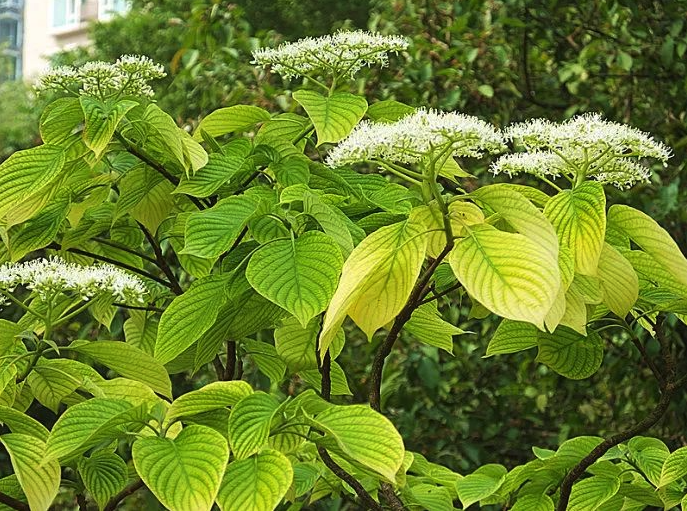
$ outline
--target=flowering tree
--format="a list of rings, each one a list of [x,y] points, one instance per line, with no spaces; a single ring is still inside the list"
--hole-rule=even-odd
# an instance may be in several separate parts
[[[0,502],[14,509],[48,510],[62,487],[73,491],[79,508],[112,510],[144,485],[171,510],[273,510],[284,501],[299,506],[336,495],[369,509],[450,509],[495,503],[512,510],[564,510],[669,508],[686,502],[687,447],[672,452],[658,439],[638,436],[658,422],[687,378],[663,319],[670,313],[686,321],[687,261],[669,235],[647,214],[619,203],[607,208],[604,183],[626,188],[651,176],[646,159],[668,160],[671,151],[645,133],[589,114],[558,124],[538,119],[501,131],[483,120],[457,113],[418,109],[393,101],[372,103],[350,92],[351,78],[366,65],[387,65],[388,54],[406,49],[405,39],[361,32],[341,33],[255,52],[255,62],[306,85],[292,95],[306,114],[272,114],[251,104],[222,108],[207,115],[190,136],[153,102],[149,83],[163,71],[145,57],[126,56],[115,62],[56,69],[41,79],[38,88],[60,93],[41,116],[42,146],[13,154],[0,168],[0,209],[5,263],[0,269],[0,294],[19,319],[1,322],[0,420],[12,431],[0,436],[15,473],[0,481]],[[403,328],[422,342],[451,352],[454,336],[466,334],[442,318],[444,304],[469,299],[474,310],[504,318],[485,351],[489,356],[538,348],[537,360],[565,377],[584,380],[602,366],[604,333],[613,329],[626,345],[638,348],[662,390],[657,409],[627,429],[607,438],[589,436],[570,439],[554,451],[535,449],[536,460],[510,469],[494,463],[462,476],[405,449],[403,439],[382,412],[383,368]],[[371,339],[381,331],[383,339],[372,363],[368,404],[343,404],[337,396],[349,394],[345,368],[336,362],[345,344],[347,316]],[[531,173],[551,192],[512,183],[487,184],[468,193],[463,186],[470,160],[507,152],[510,146],[524,151],[501,156],[492,163],[493,174]],[[124,341],[69,338],[67,324],[84,313],[107,327],[120,309],[125,311]],[[202,372],[212,366],[218,380],[178,395],[169,374]],[[252,368],[272,381],[271,392],[256,391],[246,381]],[[59,416],[50,429],[31,416],[34,402]],[[662,345],[656,361],[643,345],[648,334]],[[285,396],[278,385],[287,377],[298,384]]]

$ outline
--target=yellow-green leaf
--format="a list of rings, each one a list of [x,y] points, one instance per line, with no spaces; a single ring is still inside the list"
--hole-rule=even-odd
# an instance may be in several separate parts
[[[497,328],[488,344],[485,357],[489,357],[495,355],[513,353],[536,347],[538,344],[538,331],[535,326],[530,323],[504,319]]]
[[[134,465],[142,480],[164,506],[173,511],[210,511],[218,492],[229,456],[229,449],[225,438],[219,433],[205,426],[193,425],[184,428],[174,439],[155,437],[140,438],[134,442],[132,450]]]
[[[378,329],[394,319],[404,306],[420,272],[425,255],[427,241],[425,225],[414,212],[406,221],[380,228],[362,241],[353,251],[344,264],[340,281],[326,313],[320,338],[320,351],[324,353],[336,335],[347,313],[369,337]]]
[[[118,125],[126,113],[139,104],[137,102],[128,100],[121,100],[112,105],[105,104],[95,98],[88,96],[82,96],[79,98],[85,119],[85,125],[83,133],[83,139],[86,146],[94,152],[96,157],[100,156],[110,142]]]
[[[664,487],[678,480],[687,476],[687,447],[681,447],[669,455],[664,462],[661,472],[660,479],[658,486],[660,487]]]
[[[321,145],[326,142],[336,143],[346,137],[365,114],[368,105],[366,100],[362,97],[344,92],[335,93],[326,97],[314,91],[300,89],[293,93],[293,97],[305,110],[312,121],[317,133],[317,146]]]
[[[104,451],[97,451],[89,457],[84,457],[79,460],[78,466],[78,470],[86,488],[96,502],[99,509],[103,509],[111,498],[121,491],[126,485],[128,478],[128,468],[124,460],[115,453]]]
[[[270,114],[265,110],[256,106],[246,105],[236,105],[219,109],[212,112],[204,118],[200,122],[194,133],[193,138],[198,141],[202,141],[201,131],[205,131],[209,135],[213,137],[217,137],[237,131],[245,131],[251,128],[258,123],[266,121],[270,119]]]
[[[261,295],[285,309],[295,316],[305,328],[309,320],[325,310],[335,291],[344,259],[336,242],[329,236],[318,231],[309,231],[295,239],[278,240],[265,244],[252,256],[246,270],[246,276],[251,284]]]
[[[603,339],[595,332],[590,332],[586,337],[571,329],[563,326],[558,328],[551,334],[544,332],[539,332],[539,350],[536,360],[545,364],[558,373],[568,378],[577,380],[587,378],[594,374],[599,368],[603,359]]]
[[[571,190],[564,190],[550,199],[546,205],[544,213],[556,230],[561,246],[569,248],[573,256],[576,272],[585,275],[596,275],[598,263],[602,249],[606,227],[606,214],[605,210],[606,200],[602,185],[598,182],[588,181]]]
[[[604,243],[599,262],[598,271],[604,302],[613,313],[623,318],[630,312],[638,298],[639,292],[639,285],[638,278],[630,262],[617,250],[607,243]]]
[[[557,258],[524,235],[517,233],[510,233],[497,230],[490,225],[472,227],[467,237],[458,242],[449,256],[449,262],[456,276],[470,294],[491,311],[505,318],[532,323],[543,330],[544,319],[553,305],[561,284]]]
[[[220,381],[211,383],[197,390],[186,393],[175,400],[167,411],[166,420],[171,421],[179,417],[191,416],[210,411],[236,405],[242,398],[254,393],[249,384],[243,381]]]
[[[243,398],[233,407],[229,421],[229,440],[232,451],[236,459],[242,460],[259,451],[267,442],[273,417],[279,407],[279,403],[274,397],[263,392],[257,392]]]

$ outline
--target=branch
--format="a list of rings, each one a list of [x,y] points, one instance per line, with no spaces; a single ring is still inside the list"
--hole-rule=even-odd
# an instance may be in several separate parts
[[[331,397],[331,357],[330,352],[331,351],[327,350],[320,366],[321,382],[321,394],[324,400],[330,401]],[[319,349],[318,351],[318,358],[319,356]]]
[[[237,356],[236,341],[227,340],[226,343],[227,358],[225,370],[224,375],[224,381],[229,381],[233,380],[236,372]]]
[[[60,251],[63,250],[77,254],[82,255],[117,266],[150,279],[168,288],[172,289],[172,284],[169,282],[149,272],[111,258],[76,248],[63,249],[61,245],[56,242],[51,242],[46,248]]]
[[[118,243],[111,240],[98,237],[94,237],[93,240],[99,243],[118,249],[131,254],[154,264],[157,262],[152,258],[144,254],[142,254],[131,248],[123,244]]]
[[[0,503],[4,504],[18,511],[31,511],[29,505],[4,493],[0,492]]]
[[[144,482],[139,478],[137,481],[125,488],[112,498],[104,508],[103,511],[115,511],[120,502],[137,491],[144,486]]]
[[[641,354],[642,358],[647,365],[658,382],[662,389],[665,384],[664,379],[654,361],[648,354],[644,346],[639,339],[633,336],[632,338],[632,342]]]
[[[135,306],[122,303],[115,302],[112,306],[120,307],[125,309],[146,311],[162,313],[165,310],[154,306]]]
[[[382,506],[374,500],[372,496],[367,492],[360,482],[347,472],[333,460],[327,451],[324,447],[318,446],[318,453],[324,464],[338,477],[349,485],[356,493],[367,509],[371,509],[375,511],[383,511]]]
[[[396,318],[386,337],[378,349],[372,364],[371,382],[371,386],[369,394],[369,401],[372,408],[377,411],[381,411],[381,392],[382,374],[386,358],[390,353],[403,327],[411,317],[413,312],[421,302],[425,288],[429,282],[435,270],[453,248],[451,244],[447,244],[444,249],[430,265],[425,272],[417,282],[410,295],[406,304]]]
[[[139,159],[155,170],[171,183],[176,186],[180,184],[180,179],[170,173],[160,164],[143,151],[130,142],[119,132],[115,130],[115,138],[124,146],[125,150]],[[189,195],[186,195],[189,200],[200,210],[205,209],[205,205],[197,198]]]
[[[423,300],[418,303],[418,307],[427,303],[429,303],[442,297],[460,288],[462,284],[458,283],[441,292]]]
[[[155,255],[156,264],[162,271],[170,282],[172,291],[177,295],[181,295],[183,292],[178,280],[167,263],[161,248],[150,231],[141,223],[137,221],[137,223],[154,251]]]

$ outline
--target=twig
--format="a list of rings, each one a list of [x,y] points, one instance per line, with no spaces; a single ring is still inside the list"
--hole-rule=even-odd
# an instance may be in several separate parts
[[[427,303],[429,303],[442,297],[460,288],[462,284],[458,283],[441,292],[433,295],[429,298],[423,300],[418,303],[418,307]]]
[[[633,336],[632,338],[632,342],[641,354],[642,358],[647,365],[650,369],[652,373],[659,383],[659,384],[662,389],[665,384],[665,381],[658,368],[653,360],[648,354],[644,346],[639,339]]]
[[[321,376],[321,392],[322,398],[328,401],[331,399],[331,359],[330,352],[328,349],[325,354],[319,369]]]
[[[436,269],[453,247],[449,243],[444,249],[430,265],[425,272],[420,278],[413,289],[405,305],[394,321],[386,337],[378,349],[373,360],[371,375],[371,386],[369,394],[369,401],[372,408],[377,411],[381,411],[381,392],[382,374],[386,358],[390,353],[403,327],[411,317],[421,300],[426,287]]]
[[[4,493],[0,492],[0,503],[4,504],[18,511],[31,511],[29,505]]]
[[[229,381],[233,380],[236,370],[237,355],[236,346],[236,342],[231,340],[227,340],[226,343],[227,358],[226,363],[224,374],[224,381]]]
[[[80,511],[88,511],[88,507],[85,495],[82,493],[77,493],[76,498],[77,503],[79,510]]]
[[[219,357],[220,356],[215,356],[212,361],[215,370],[216,376],[219,381],[224,381],[225,369]]]
[[[120,502],[137,491],[144,486],[144,482],[140,479],[138,480],[122,490],[110,500],[104,508],[103,511],[115,511]]]
[[[171,283],[151,273],[114,259],[73,247],[64,250],[77,254],[86,256],[104,262],[109,263],[145,277],[158,283],[168,288],[172,289],[173,287]],[[53,242],[45,248],[47,248],[60,251],[64,249],[57,242]]]
[[[338,477],[349,485],[356,493],[361,501],[366,507],[366,509],[371,509],[375,511],[383,511],[383,507],[373,499],[373,498],[365,489],[361,483],[334,461],[324,447],[318,446],[318,453],[324,464]]]
[[[112,304],[114,306],[132,310],[140,310],[144,311],[157,312],[161,313],[164,312],[164,309],[152,306],[135,306],[116,302]]]
[[[137,221],[137,223],[151,246],[155,254],[156,265],[160,268],[170,282],[172,291],[177,295],[184,294],[178,280],[169,266],[165,258],[160,246],[150,231],[141,223]]]

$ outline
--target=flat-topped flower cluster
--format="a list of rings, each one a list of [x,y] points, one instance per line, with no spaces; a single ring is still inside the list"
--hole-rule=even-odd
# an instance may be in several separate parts
[[[292,43],[285,43],[276,48],[262,48],[253,52],[254,63],[266,67],[286,78],[305,76],[321,72],[331,72],[338,75],[354,76],[362,67],[375,65],[386,66],[388,62],[388,53],[402,51],[410,45],[408,39],[398,36],[388,36],[362,31],[341,31],[334,34],[316,38],[305,38]]]
[[[107,294],[126,303],[143,303],[146,290],[144,283],[137,277],[111,265],[103,264],[84,266],[66,262],[57,256],[49,259],[36,259],[22,263],[6,263],[0,267],[0,289],[11,292],[20,285],[34,291],[43,298],[58,293],[74,293],[86,300],[102,294]]]
[[[503,135],[492,125],[475,117],[455,112],[441,112],[434,110],[419,109],[392,123],[363,121],[338,145],[330,152],[326,161],[327,165],[334,168],[349,164],[379,159],[389,161],[404,163],[417,163],[444,151],[444,156],[471,157],[480,157],[487,153],[499,153],[507,149]]]
[[[133,55],[124,55],[114,63],[98,61],[89,62],[78,68],[63,66],[52,69],[40,77],[34,86],[38,93],[46,91],[69,92],[77,92],[81,95],[93,96],[102,99],[117,95],[122,96],[133,96],[152,97],[154,92],[149,82],[164,77],[166,74],[163,67],[145,56]]]
[[[528,152],[504,155],[490,167],[494,174],[505,173],[512,176],[521,173],[557,177],[562,175],[574,180],[579,176],[614,185],[620,188],[629,188],[635,183],[648,181],[651,175],[650,169],[640,162],[640,158],[653,158],[665,163],[671,156],[671,151],[667,146],[653,139],[650,135],[630,126],[604,120],[600,114],[592,113],[574,117],[561,123],[556,123],[543,119],[535,119],[508,127],[504,132],[507,138],[522,146]]]

